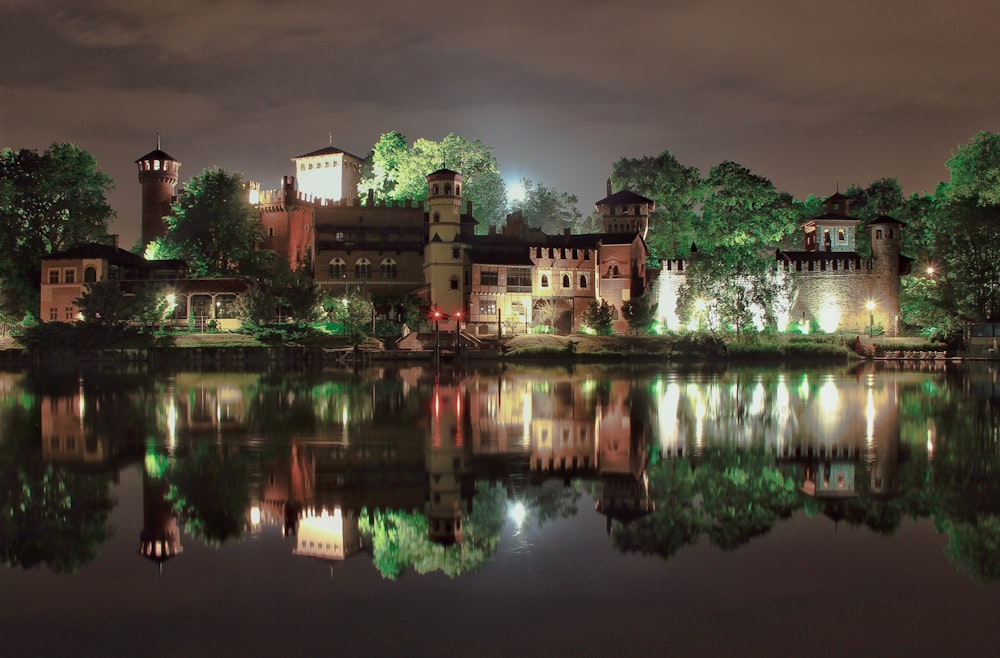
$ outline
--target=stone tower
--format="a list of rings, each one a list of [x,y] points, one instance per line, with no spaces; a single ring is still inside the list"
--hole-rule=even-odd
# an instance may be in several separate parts
[[[134,161],[138,168],[138,177],[142,190],[141,231],[140,238],[144,249],[151,241],[166,235],[165,216],[169,214],[171,204],[175,198],[175,187],[178,181],[179,168],[181,163],[160,149],[158,137],[157,149]]]
[[[609,178],[607,184],[607,196],[595,204],[602,216],[602,229],[604,233],[639,233],[645,241],[649,226],[649,214],[655,207],[655,203],[651,200],[626,189],[612,194],[612,186]]]
[[[457,313],[463,310],[463,269],[465,245],[462,239],[462,175],[452,170],[440,169],[428,175],[428,209],[427,242],[424,255],[424,268],[425,280],[430,288],[430,302],[432,307],[444,313],[446,317],[454,319]]]
[[[904,224],[894,218],[883,215],[876,218],[869,223],[872,253],[871,270],[871,298],[875,305],[873,312],[875,324],[881,324],[884,328],[887,336],[897,336],[899,332],[899,317],[900,275],[907,273],[902,265],[904,260],[901,256],[901,230]]]

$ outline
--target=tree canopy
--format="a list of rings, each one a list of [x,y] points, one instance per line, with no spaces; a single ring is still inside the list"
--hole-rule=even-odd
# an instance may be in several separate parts
[[[81,243],[110,241],[107,230],[114,213],[106,199],[113,187],[111,179],[97,167],[97,160],[92,154],[70,143],[53,143],[44,151],[3,149],[0,153],[0,279],[3,287],[0,293],[5,315],[22,318],[24,313],[37,307],[37,284],[40,258]]]
[[[697,206],[701,200],[703,184],[698,169],[680,163],[669,151],[665,150],[659,156],[645,156],[638,158],[621,158],[612,165],[612,181],[616,190],[625,189],[647,197],[655,202],[657,208],[651,213],[647,244],[653,257],[659,259],[685,257],[690,244],[696,239]]]
[[[565,228],[580,232],[582,216],[577,207],[578,198],[574,195],[558,191],[539,182],[535,182],[527,178],[522,178],[518,184],[523,191],[523,197],[511,201],[510,206],[511,212],[519,211],[530,226],[538,228],[549,235],[562,234]]]
[[[444,167],[461,173],[464,177],[463,196],[473,204],[473,213],[481,225],[501,226],[506,216],[507,201],[505,187],[492,149],[478,140],[470,141],[453,133],[438,142],[421,138],[408,147],[406,137],[397,131],[382,135],[367,158],[358,191],[363,198],[371,189],[377,198],[393,200],[425,200],[428,194],[426,178],[428,174]]]
[[[158,258],[185,259],[192,277],[219,277],[258,274],[273,261],[273,252],[257,251],[256,246],[264,237],[262,221],[249,203],[242,175],[219,168],[209,168],[195,176],[185,187],[177,202],[172,205],[170,214],[165,219],[167,226],[166,236],[154,243],[150,253]]]

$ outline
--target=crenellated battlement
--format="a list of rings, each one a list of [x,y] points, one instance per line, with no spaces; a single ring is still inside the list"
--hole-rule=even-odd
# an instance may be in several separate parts
[[[401,200],[375,200],[371,194],[367,197],[352,197],[341,199],[330,199],[307,193],[295,189],[295,177],[286,175],[282,180],[282,187],[277,189],[260,189],[260,184],[252,182],[248,183],[251,205],[265,208],[286,205],[293,203],[306,204],[315,207],[356,207],[379,208],[403,208],[424,210],[426,202],[411,199]]]
[[[870,271],[872,267],[871,261],[862,258],[853,252],[834,252],[818,251],[796,252],[780,252],[776,254],[776,259],[783,271],[807,274],[815,272],[849,272]]]

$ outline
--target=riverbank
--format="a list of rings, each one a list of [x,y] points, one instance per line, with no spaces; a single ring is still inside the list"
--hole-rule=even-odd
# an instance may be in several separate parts
[[[566,336],[527,334],[484,341],[478,349],[463,349],[460,354],[443,349],[441,359],[471,361],[631,362],[669,362],[688,363],[706,361],[750,361],[763,362],[800,361],[836,363],[859,359],[891,350],[940,350],[944,347],[916,338],[862,338],[844,335],[727,336],[711,334],[689,334],[662,336],[595,336],[579,334]],[[242,366],[295,365],[320,366],[352,365],[356,362],[423,361],[434,359],[434,352],[387,349],[373,340],[356,351],[346,338],[328,335],[307,344],[267,345],[246,334],[232,333],[178,334],[152,344],[93,350],[67,350],[57,346],[28,353],[8,339],[0,347],[0,362],[11,364],[74,362],[113,364],[147,364],[159,366]]]

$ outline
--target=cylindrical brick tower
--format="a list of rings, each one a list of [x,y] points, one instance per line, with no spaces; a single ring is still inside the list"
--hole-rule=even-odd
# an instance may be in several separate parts
[[[139,182],[142,187],[141,236],[144,249],[152,241],[166,234],[166,225],[163,219],[170,211],[170,206],[174,199],[174,192],[178,179],[178,172],[181,163],[159,149],[159,139],[157,149],[136,160]]]
[[[887,336],[897,336],[899,332],[900,316],[899,304],[901,265],[901,230],[904,224],[893,218],[883,215],[872,220],[868,225],[871,232],[872,266],[871,272],[873,300],[875,304],[873,311],[875,322],[883,325]]]

